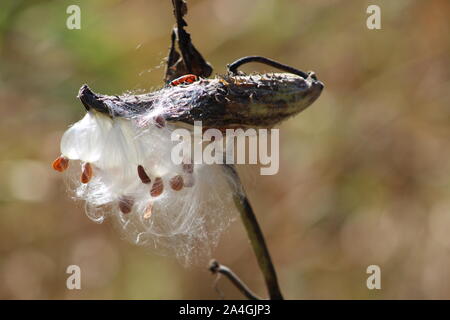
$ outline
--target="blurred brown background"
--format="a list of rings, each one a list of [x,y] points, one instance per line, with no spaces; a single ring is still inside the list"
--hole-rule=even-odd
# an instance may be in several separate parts
[[[226,64],[240,57],[253,54],[264,55],[305,70],[314,70],[326,86],[321,97],[306,111],[281,125],[281,161],[279,174],[272,176],[246,175],[251,200],[266,236],[285,297],[292,298],[450,298],[450,18],[450,2],[446,0],[347,1],[281,0],[190,0],[187,19],[194,43],[218,73],[224,73]],[[119,0],[79,1],[37,1],[1,0],[0,8],[0,298],[82,299],[170,299],[219,298],[213,287],[215,278],[203,266],[183,267],[173,258],[159,256],[123,241],[110,224],[94,224],[84,214],[83,204],[69,199],[61,175],[51,170],[50,164],[59,153],[59,139],[68,125],[83,117],[84,109],[75,97],[81,84],[87,83],[97,92],[119,94],[127,90],[153,90],[160,86],[173,21],[170,1]],[[261,276],[241,224],[238,220],[223,236],[214,257],[231,267],[260,295],[266,295]],[[82,272],[82,290],[66,290],[66,267],[71,264],[80,265]],[[366,286],[366,267],[373,264],[380,265],[382,274],[382,289],[369,291]],[[366,7],[371,4],[380,5],[382,12],[382,30],[368,30]],[[77,3],[81,8],[81,30],[67,30],[66,7]],[[240,294],[223,278],[218,284],[226,298],[241,298]],[[247,71],[265,71],[264,66],[253,64],[242,68]]]

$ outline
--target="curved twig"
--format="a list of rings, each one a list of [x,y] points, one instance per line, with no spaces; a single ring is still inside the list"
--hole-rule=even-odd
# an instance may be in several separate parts
[[[212,260],[209,269],[212,273],[217,274],[217,273],[225,275],[236,287],[241,293],[249,299],[252,300],[262,300],[261,298],[254,294],[242,280],[229,268],[221,264],[215,260]]]
[[[268,58],[260,56],[247,56],[237,60],[231,64],[227,65],[228,71],[233,74],[237,74],[237,68],[244,64],[252,62],[256,62],[268,65],[281,70],[294,74],[298,75],[305,79],[308,78],[309,74],[304,72],[300,70],[289,66]]]

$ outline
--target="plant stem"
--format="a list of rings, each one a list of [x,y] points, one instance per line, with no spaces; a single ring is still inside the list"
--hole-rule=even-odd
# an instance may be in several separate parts
[[[250,300],[263,300],[260,298],[251,291],[248,287],[231,269],[221,264],[215,260],[213,260],[210,264],[210,268],[209,266],[210,271],[216,274],[219,273],[225,275],[238,289],[238,290]]]
[[[263,274],[266,285],[271,300],[282,300],[283,298],[278,282],[275,270],[262,232],[252,208],[247,197],[238,174],[234,166],[228,164],[224,164],[223,167],[231,176],[233,180],[230,182],[234,188],[238,189],[234,194],[234,202],[240,213],[240,215],[258,262],[260,268]]]
[[[236,170],[233,165],[225,164],[222,166],[230,175],[233,180],[230,184],[235,190],[233,197],[235,204],[239,211],[260,268],[263,274],[270,298],[273,300],[279,300],[283,299],[278,283],[276,274],[264,237]],[[169,54],[168,62],[165,79],[168,81],[186,73],[192,73],[205,78],[209,77],[212,72],[212,68],[203,58],[193,45],[189,34],[184,29],[187,24],[183,17],[187,12],[187,6],[184,0],[172,0],[177,27],[172,34],[172,45]],[[238,289],[249,299],[258,299],[229,268],[213,263],[210,268],[211,271],[221,273],[227,276]],[[258,58],[260,62],[268,62],[277,66],[285,66],[266,58]],[[176,51],[175,44],[177,40],[181,53],[182,63],[179,62],[180,54]],[[240,64],[248,62],[248,58],[234,64],[235,70]]]

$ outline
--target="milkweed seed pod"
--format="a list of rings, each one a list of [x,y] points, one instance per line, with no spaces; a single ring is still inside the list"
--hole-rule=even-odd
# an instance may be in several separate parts
[[[323,86],[315,77],[302,78],[296,75],[280,73],[245,76],[227,76],[168,86],[157,91],[141,95],[108,96],[93,93],[85,84],[80,90],[79,98],[87,110],[86,115],[65,132],[61,141],[61,155],[53,164],[54,169],[61,172],[67,169],[70,161],[80,161],[82,170],[72,181],[75,197],[85,201],[87,215],[96,222],[101,222],[108,217],[114,218],[119,229],[134,243],[145,246],[164,254],[173,254],[185,263],[190,263],[198,257],[209,257],[210,251],[217,243],[220,234],[234,218],[233,192],[240,192],[231,189],[227,175],[220,164],[209,165],[190,161],[175,164],[172,158],[172,149],[176,143],[171,137],[174,130],[181,127],[193,130],[194,121],[201,121],[204,127],[217,129],[255,127],[271,127],[303,110],[318,98]]]

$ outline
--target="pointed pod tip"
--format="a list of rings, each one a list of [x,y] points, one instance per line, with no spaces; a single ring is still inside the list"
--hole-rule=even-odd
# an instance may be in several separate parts
[[[109,114],[109,111],[107,107],[103,102],[101,99],[102,96],[95,93],[89,88],[87,84],[83,84],[79,91],[77,97],[82,103],[88,112],[91,109],[93,109],[103,113]]]

